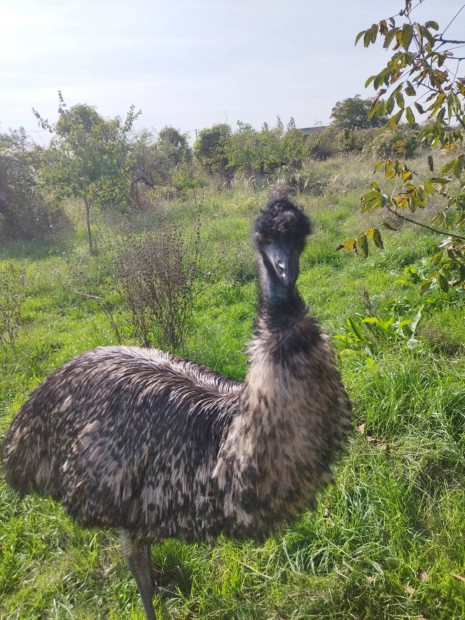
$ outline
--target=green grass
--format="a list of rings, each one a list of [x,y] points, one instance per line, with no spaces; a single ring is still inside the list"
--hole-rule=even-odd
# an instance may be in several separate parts
[[[300,289],[306,301],[335,339],[341,371],[354,405],[355,429],[347,451],[335,469],[335,482],[319,496],[316,509],[305,513],[297,523],[261,546],[221,539],[216,546],[186,545],[172,539],[154,547],[153,556],[159,575],[160,592],[154,601],[160,618],[305,620],[460,619],[465,617],[465,343],[464,299],[455,293],[447,297],[433,289],[421,298],[409,272],[422,268],[422,257],[433,252],[438,239],[406,226],[398,233],[384,232],[385,251],[373,250],[366,261],[335,249],[339,243],[380,220],[379,214],[364,221],[356,206],[372,170],[362,162],[342,159],[311,165],[311,193],[300,199],[313,217],[315,230],[302,259]],[[135,584],[125,567],[115,532],[79,530],[69,519],[59,504],[37,497],[19,498],[0,480],[0,618],[5,619],[144,619]],[[253,256],[249,241],[251,217],[266,199],[266,193],[239,188],[222,193],[207,192],[196,206],[187,202],[168,204],[168,216],[191,229],[198,214],[202,221],[202,280],[195,303],[193,320],[182,354],[241,381],[246,371],[245,351],[254,319],[255,293]],[[85,298],[70,283],[63,252],[71,259],[86,250],[82,224],[78,222],[74,250],[48,243],[11,244],[2,248],[0,260],[9,259],[26,267],[28,296],[23,308],[21,330],[15,348],[0,351],[0,437],[30,390],[63,361],[87,348],[116,342],[110,325],[93,301]],[[414,346],[395,327],[364,332],[365,340],[355,340],[346,322],[374,315],[381,321],[413,319],[421,307],[422,317]]]

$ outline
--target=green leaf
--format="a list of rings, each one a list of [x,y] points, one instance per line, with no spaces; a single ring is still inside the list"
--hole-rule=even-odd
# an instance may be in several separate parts
[[[357,238],[357,245],[363,257],[366,258],[368,255],[369,250],[368,245],[368,241],[367,236],[365,233],[361,233]]]
[[[432,280],[430,279],[424,279],[426,280],[422,280],[420,286],[420,294],[422,295],[430,289],[432,284]]]
[[[358,33],[355,39],[355,45],[357,45],[357,44],[361,38],[365,35],[366,31],[362,31]]]
[[[368,112],[367,116],[368,116],[369,119],[371,119],[376,115],[377,109],[377,105],[373,105],[372,103],[372,106]]]
[[[373,75],[368,78],[365,83],[365,88],[366,88],[375,80],[377,76],[375,75]]]
[[[364,47],[366,48],[370,45],[371,39],[371,35],[370,30],[368,30],[364,32],[363,39]]]
[[[442,259],[444,254],[443,251],[440,251],[433,255],[433,256],[431,259],[432,264],[438,264],[440,263]]]
[[[396,28],[392,28],[385,36],[385,38],[383,46],[385,49],[388,49],[399,30]]]
[[[406,116],[407,120],[410,124],[414,124],[416,121],[415,122],[415,117],[410,107],[406,108]]]
[[[382,205],[381,195],[379,190],[372,189],[361,196],[361,210],[362,212],[379,209]]]
[[[389,122],[389,127],[391,128],[398,124],[400,121],[404,111],[404,109],[402,109],[398,112],[392,117],[391,118]]]
[[[396,102],[399,108],[404,109],[405,105],[405,101],[402,93],[400,90],[396,92],[395,96]]]
[[[426,192],[431,195],[434,195],[435,191],[434,187],[432,183],[428,181],[423,182],[423,186]]]
[[[455,170],[458,160],[458,158],[451,160],[444,165],[442,169],[442,173],[445,175],[452,171],[455,175]]]
[[[429,44],[433,47],[436,41],[434,35],[430,33],[427,27],[420,26],[420,32],[421,36],[427,39]]]
[[[387,101],[386,104],[386,113],[388,114],[392,114],[395,105],[395,101],[393,96],[390,96]]]
[[[449,283],[447,279],[443,274],[439,274],[438,277],[438,282],[441,289],[446,293],[449,291]]]
[[[416,91],[411,82],[407,81],[406,85],[405,90],[406,95],[410,96],[414,96],[416,95]]]
[[[374,240],[375,246],[381,249],[384,249],[384,245],[382,239],[381,234],[378,228],[376,227],[371,227],[367,232],[367,236],[368,236]]]
[[[348,317],[347,320],[349,326],[352,332],[361,342],[365,342],[367,340],[358,322],[350,317]]]
[[[408,51],[412,38],[413,34],[413,29],[411,25],[409,24],[404,24],[402,31],[402,45],[405,50]]]

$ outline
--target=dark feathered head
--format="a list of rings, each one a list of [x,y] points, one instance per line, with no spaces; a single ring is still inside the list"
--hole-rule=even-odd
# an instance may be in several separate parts
[[[293,288],[299,272],[299,257],[305,245],[306,237],[311,233],[311,225],[310,220],[301,209],[288,199],[279,197],[270,201],[257,217],[255,223],[254,236],[256,246],[261,255],[270,279],[278,285],[287,289]]]
[[[311,232],[311,225],[310,220],[303,212],[303,211],[287,198],[278,198],[270,201],[257,217],[255,223],[256,242],[260,245],[260,242],[269,243],[273,241],[296,247],[301,251],[305,244],[305,239]]]

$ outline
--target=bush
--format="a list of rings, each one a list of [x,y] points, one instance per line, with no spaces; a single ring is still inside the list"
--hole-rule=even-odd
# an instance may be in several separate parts
[[[360,153],[380,135],[385,132],[384,128],[374,127],[370,127],[368,128],[352,130],[348,129],[342,129],[337,137],[337,143],[340,152],[345,153]]]
[[[10,239],[35,239],[60,232],[68,227],[68,222],[63,210],[49,207],[37,185],[34,165],[36,156],[38,161],[38,152],[31,149],[24,132],[14,132],[10,135],[0,134],[0,240],[4,241]]]
[[[418,132],[414,129],[410,129],[401,127],[398,127],[394,130],[387,129],[376,136],[370,144],[366,145],[364,152],[380,159],[402,158],[403,159],[413,158],[417,153],[420,143]]]
[[[156,343],[165,348],[176,350],[180,348],[184,341],[186,329],[192,315],[196,281],[199,271],[199,253],[200,227],[199,223],[186,237],[180,224],[170,223],[163,217],[157,233],[146,232],[139,234],[131,230],[124,232],[114,244],[113,253],[113,263],[116,286],[131,317],[131,323],[135,336],[148,348]]]
[[[339,131],[334,125],[327,128],[310,136],[308,140],[308,147],[310,155],[313,159],[320,160],[324,160],[335,156],[340,150],[340,145],[337,140],[337,138]]]
[[[25,296],[25,274],[24,269],[9,261],[5,261],[0,264],[0,345],[4,348],[13,348],[20,328],[21,315],[21,311]]]

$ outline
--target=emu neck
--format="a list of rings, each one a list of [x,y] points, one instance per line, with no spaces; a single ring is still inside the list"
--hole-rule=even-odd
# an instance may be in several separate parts
[[[325,453],[324,434],[330,390],[317,389],[331,374],[332,357],[319,328],[317,320],[309,315],[295,286],[285,287],[274,273],[273,268],[259,260],[260,276],[259,304],[255,334],[249,346],[249,368],[241,390],[239,406],[220,451],[213,476],[217,483],[225,521],[225,533],[234,536],[250,536],[256,539],[263,538],[277,526],[298,514],[312,500],[317,489],[329,478],[321,457]]]
[[[289,288],[285,287],[270,274],[265,266],[261,263],[259,267],[260,273],[259,304],[257,318],[257,327],[264,323],[268,329],[285,329],[287,325],[291,326],[295,322],[296,318],[304,314],[306,310],[305,305],[298,291],[295,286]]]
[[[249,348],[249,368],[242,389],[238,414],[234,419],[220,453],[214,473],[220,492],[224,492],[223,509],[226,518],[231,520],[229,533],[235,536],[245,535],[257,538],[266,535],[278,523],[296,514],[312,498],[318,482],[314,475],[318,468],[320,448],[313,450],[312,445],[318,442],[319,423],[314,414],[320,405],[313,386],[320,381],[319,365],[314,361],[323,345],[321,334],[316,320],[307,314],[301,298],[295,289],[282,300],[262,298],[257,319],[256,331]],[[279,315],[279,310],[285,310],[284,314]]]

